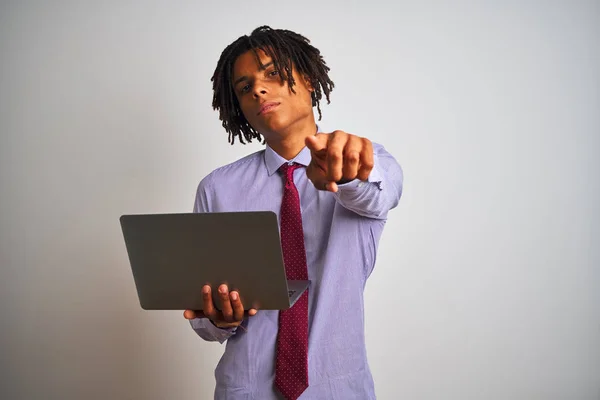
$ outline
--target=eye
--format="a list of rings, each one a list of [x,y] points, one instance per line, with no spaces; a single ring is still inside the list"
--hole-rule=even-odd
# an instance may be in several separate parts
[[[279,72],[277,70],[273,70],[269,72],[268,75],[271,76],[275,76],[279,75]]]
[[[244,85],[240,90],[240,91],[242,94],[247,93],[250,89],[250,85],[248,84]]]

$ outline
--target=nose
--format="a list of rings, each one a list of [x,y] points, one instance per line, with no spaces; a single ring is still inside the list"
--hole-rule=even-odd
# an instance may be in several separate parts
[[[255,84],[253,92],[253,96],[256,98],[262,97],[268,93],[266,85],[262,82],[257,81]]]

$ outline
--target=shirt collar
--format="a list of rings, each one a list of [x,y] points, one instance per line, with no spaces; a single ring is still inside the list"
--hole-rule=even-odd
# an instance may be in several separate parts
[[[311,156],[310,151],[306,146],[291,160],[287,160],[278,154],[267,144],[264,157],[267,170],[269,176],[273,175],[284,163],[289,162],[295,162],[302,165],[306,167],[308,166],[311,160]],[[316,126],[316,132],[321,132],[321,128],[318,123]]]
[[[311,160],[311,156],[310,151],[306,146],[291,160],[287,160],[278,154],[268,145],[266,145],[265,153],[264,157],[267,170],[269,176],[273,175],[284,163],[289,162],[294,162],[300,164],[304,166],[308,166]]]

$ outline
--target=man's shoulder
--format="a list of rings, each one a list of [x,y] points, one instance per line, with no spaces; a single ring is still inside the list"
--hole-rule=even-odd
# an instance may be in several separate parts
[[[264,161],[264,154],[265,150],[263,149],[250,154],[230,163],[217,168],[204,177],[200,183],[200,186],[211,186],[215,182],[225,183],[229,181],[238,181],[240,175],[251,170],[256,167],[259,167]]]

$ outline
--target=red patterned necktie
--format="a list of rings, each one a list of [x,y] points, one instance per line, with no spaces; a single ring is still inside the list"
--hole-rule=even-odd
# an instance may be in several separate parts
[[[276,370],[275,385],[287,400],[296,400],[305,390],[308,386],[308,288],[292,307],[279,313],[279,327],[277,341]],[[280,215],[280,226],[281,242],[287,279],[292,280],[308,280],[306,256],[298,191],[293,180],[293,172],[302,165],[286,163],[281,166],[279,170],[285,178],[285,185]]]

